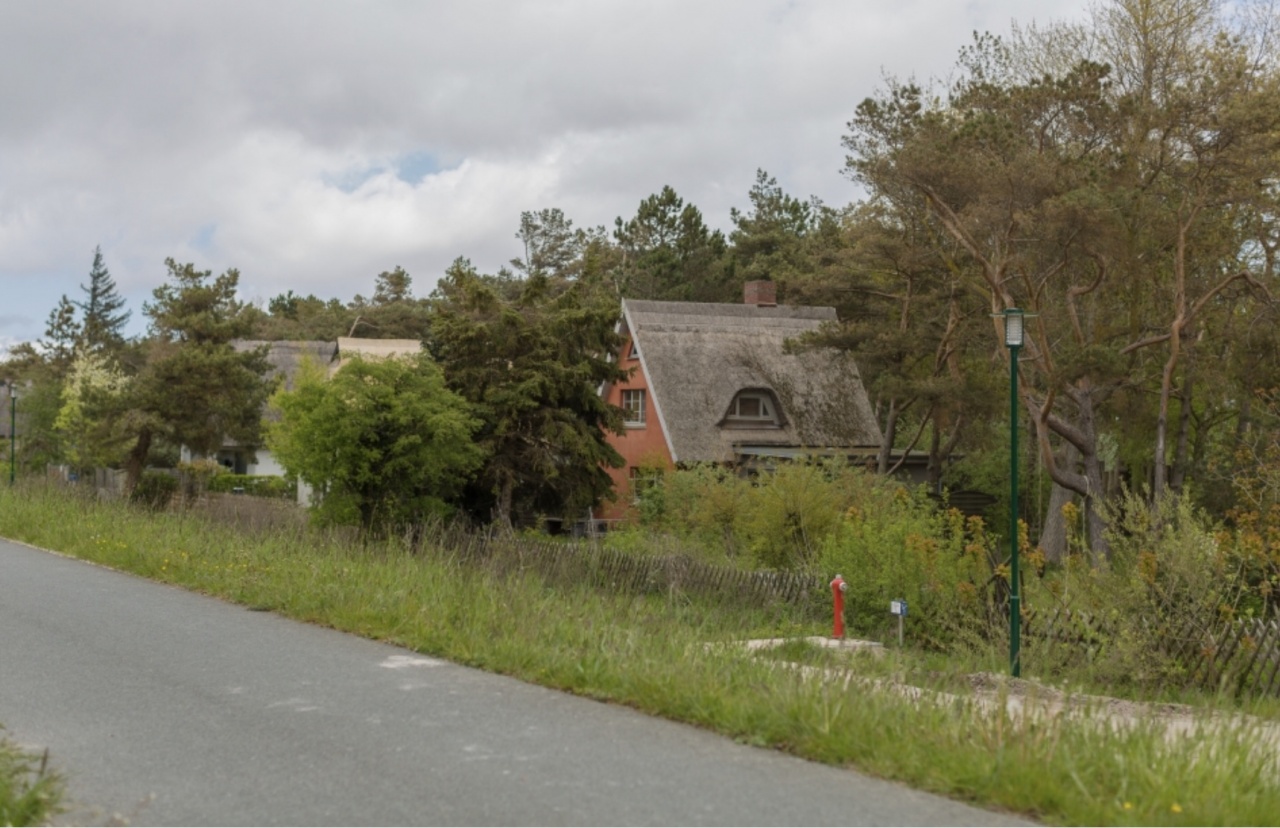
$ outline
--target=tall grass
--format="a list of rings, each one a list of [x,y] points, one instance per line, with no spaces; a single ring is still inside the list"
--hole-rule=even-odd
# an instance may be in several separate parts
[[[360,543],[307,530],[251,531],[216,525],[191,515],[145,513],[40,487],[0,492],[0,534],[139,574],[578,694],[623,703],[651,713],[707,727],[752,744],[776,747],[819,761],[853,767],[954,797],[1055,822],[1082,824],[1266,824],[1280,819],[1280,783],[1275,752],[1254,724],[1225,728],[1206,721],[1192,741],[1170,741],[1159,724],[1125,727],[1070,717],[1012,716],[1005,708],[964,701],[943,704],[786,669],[732,647],[705,647],[706,643],[765,633],[813,632],[802,618],[700,603],[681,596],[629,596],[549,583],[509,561],[468,562],[444,549],[413,551],[405,543]]]
[[[62,779],[48,768],[47,754],[37,755],[23,749],[3,737],[0,731],[0,825],[23,826],[45,824],[61,810],[63,792]]]

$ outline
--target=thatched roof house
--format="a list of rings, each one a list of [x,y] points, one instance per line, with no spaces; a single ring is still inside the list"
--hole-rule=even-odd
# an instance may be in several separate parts
[[[628,300],[623,305],[626,328],[638,350],[639,367],[651,392],[654,412],[670,446],[673,463],[734,461],[743,447],[829,448],[878,445],[881,434],[855,364],[847,356],[831,350],[788,353],[786,343],[837,319],[833,308],[666,302]]]
[[[632,370],[630,379],[602,389],[607,400],[625,410],[626,434],[610,439],[628,466],[612,473],[620,491],[646,467],[704,462],[744,465],[766,458],[793,457],[805,454],[836,454],[844,457],[880,444],[881,433],[856,366],[848,356],[831,349],[789,351],[787,343],[836,320],[834,308],[776,306],[770,282],[748,283],[744,305],[624,300],[622,305],[624,345],[619,364]],[[620,518],[626,503],[619,503],[604,516]]]

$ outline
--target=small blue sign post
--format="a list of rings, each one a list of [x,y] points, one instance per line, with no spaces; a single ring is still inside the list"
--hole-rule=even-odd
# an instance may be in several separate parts
[[[891,614],[897,617],[898,623],[898,641],[900,650],[903,646],[903,619],[908,615],[908,604],[904,599],[891,600],[890,608]]]

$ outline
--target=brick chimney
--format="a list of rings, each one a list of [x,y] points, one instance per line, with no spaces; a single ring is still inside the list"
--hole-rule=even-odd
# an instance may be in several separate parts
[[[744,304],[755,305],[761,307],[776,307],[776,284],[769,280],[757,280],[744,283]]]

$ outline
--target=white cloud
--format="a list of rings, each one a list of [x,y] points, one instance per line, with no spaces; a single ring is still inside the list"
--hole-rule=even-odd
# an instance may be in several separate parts
[[[424,293],[454,257],[467,254],[483,269],[494,269],[519,252],[513,237],[520,211],[558,205],[579,225],[608,224],[667,183],[702,209],[710,224],[726,227],[730,206],[742,206],[758,166],[769,170],[789,192],[841,205],[856,195],[840,172],[845,157],[839,141],[856,104],[879,84],[882,73],[925,76],[945,72],[973,29],[1007,30],[1010,19],[1076,16],[1084,0],[908,0],[887,6],[831,0],[714,3],[484,2],[463,4],[292,2],[81,2],[5,4],[0,12],[0,96],[7,104],[0,130],[0,286],[11,301],[0,339],[37,337],[59,293],[76,294],[97,243],[141,325],[140,301],[161,281],[166,255],[214,270],[239,267],[245,296],[265,298],[285,290],[344,298],[370,291],[375,273],[402,264]],[[405,163],[425,176],[406,182],[396,172]]]

